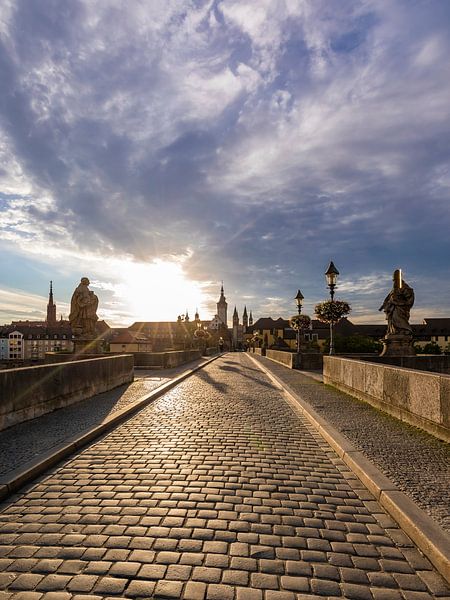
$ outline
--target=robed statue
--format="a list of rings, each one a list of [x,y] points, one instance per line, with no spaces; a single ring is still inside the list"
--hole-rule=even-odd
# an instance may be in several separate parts
[[[387,334],[393,334],[412,335],[412,329],[409,323],[410,311],[414,303],[414,291],[406,282],[402,280],[401,269],[396,269],[393,275],[393,285],[392,289],[387,296],[379,310],[385,312],[388,325]]]
[[[90,281],[87,277],[83,277],[74,292],[71,299],[71,309],[69,319],[72,329],[73,334],[80,339],[92,339],[96,338],[96,324],[98,317],[96,313],[98,306],[98,297],[89,288]]]
[[[414,354],[412,333],[412,328],[409,323],[410,311],[414,303],[414,291],[402,278],[401,269],[396,269],[393,275],[393,286],[379,310],[385,312],[387,323],[387,333],[383,341],[384,345],[384,349],[382,355],[410,355]]]

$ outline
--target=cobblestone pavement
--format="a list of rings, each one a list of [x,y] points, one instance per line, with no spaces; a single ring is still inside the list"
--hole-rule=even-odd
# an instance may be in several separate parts
[[[321,384],[298,372],[287,368],[264,357],[251,355],[292,388],[322,416],[353,443],[356,448],[361,451],[404,492],[408,495],[443,528],[450,532],[450,446],[425,432],[402,422],[342,392]]]
[[[101,422],[110,414],[132,403],[195,364],[204,361],[202,360],[172,369],[156,370],[136,370],[134,382],[50,413],[0,432],[0,475],[5,474],[23,465],[74,435],[92,427]]]
[[[0,599],[51,600],[117,598],[139,598],[199,600],[303,600],[316,597],[365,599],[418,600],[447,596],[449,589],[427,561],[319,435],[282,400],[280,393],[244,354],[227,355],[208,365],[93,445],[51,471],[0,507]]]

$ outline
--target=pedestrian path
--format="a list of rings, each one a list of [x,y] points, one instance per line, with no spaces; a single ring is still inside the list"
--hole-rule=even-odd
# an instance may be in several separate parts
[[[61,464],[0,506],[0,599],[45,600],[139,598],[198,600],[305,600],[319,597],[388,600],[421,600],[448,597],[450,590],[429,563],[313,428],[284,401],[280,392],[245,354],[225,355],[177,386],[96,443]]]
[[[450,445],[419,429],[404,423],[377,409],[329,386],[324,385],[306,375],[263,357],[251,356],[301,396],[311,407],[351,441],[354,446],[365,454],[381,471],[444,529],[450,532]]]
[[[156,370],[137,370],[135,376],[135,381],[69,406],[17,425],[0,432],[0,475],[5,475],[21,467],[75,435],[81,433],[102,422],[107,416],[124,408],[186,370],[187,364],[176,368]],[[190,363],[190,367],[203,363],[204,359]]]

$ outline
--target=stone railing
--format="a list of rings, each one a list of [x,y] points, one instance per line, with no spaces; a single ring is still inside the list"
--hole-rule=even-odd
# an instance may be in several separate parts
[[[410,424],[421,428],[443,440],[450,441],[450,375],[434,373],[332,356],[324,356],[323,378],[324,382],[352,395]]]
[[[297,355],[294,353],[286,351],[281,351],[277,350],[267,349],[266,352],[266,358],[282,364],[286,366],[291,369],[296,367],[296,359]]]
[[[5,370],[0,371],[0,430],[85,399],[112,389],[133,380],[133,357],[128,354],[108,357]]]
[[[201,357],[201,350],[195,349],[193,350],[158,352],[148,353],[150,352],[133,352],[131,353],[134,358],[134,365],[138,368],[172,368],[195,360]]]
[[[323,363],[323,355],[320,353],[309,353],[303,352],[298,355],[294,352],[273,350],[269,349],[266,352],[266,357],[274,361],[282,364],[292,369],[309,370],[321,370]]]

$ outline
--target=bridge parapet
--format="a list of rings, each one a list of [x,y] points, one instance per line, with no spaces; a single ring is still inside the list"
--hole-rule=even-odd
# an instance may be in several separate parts
[[[323,381],[400,419],[410,424],[423,429],[429,433],[445,441],[450,442],[450,375],[422,371],[332,356],[324,356]]]
[[[32,419],[41,415],[107,391],[133,380],[133,355],[119,355],[107,357],[6,370],[0,371],[0,430],[25,421]]]

